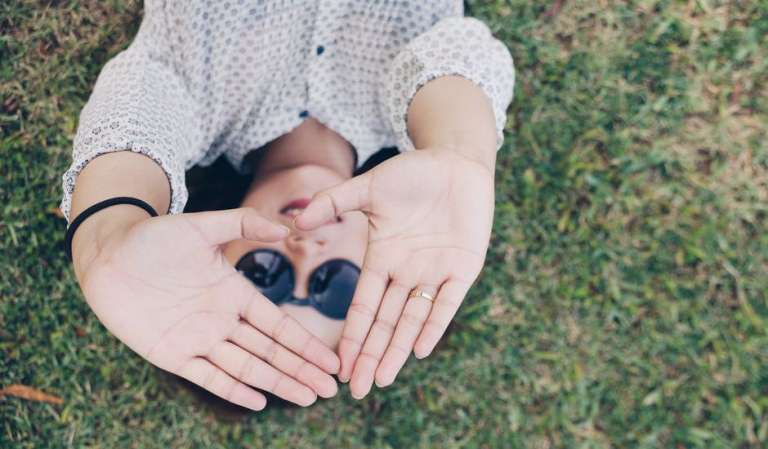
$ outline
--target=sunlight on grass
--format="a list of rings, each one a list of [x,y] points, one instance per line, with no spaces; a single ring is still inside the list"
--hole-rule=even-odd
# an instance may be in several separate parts
[[[344,387],[338,397],[305,409],[274,407],[254,416],[212,402],[142,360],[105,331],[83,301],[62,250],[64,223],[57,212],[61,175],[68,165],[77,117],[103,64],[129,43],[140,22],[141,4],[136,1],[13,1],[0,3],[0,200],[0,386],[26,384],[63,398],[63,405],[0,398],[0,447],[175,447],[570,448],[763,448],[768,442],[768,1],[587,1],[470,1],[471,14],[484,20],[515,56],[518,83],[498,164],[496,221],[486,269],[458,315],[453,331],[435,354],[421,362],[410,361],[394,385],[355,402]]]

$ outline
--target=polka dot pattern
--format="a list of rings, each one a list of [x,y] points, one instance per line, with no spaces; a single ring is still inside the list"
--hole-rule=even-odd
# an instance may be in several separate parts
[[[347,139],[357,151],[359,164],[381,148],[395,145],[402,151],[413,149],[406,126],[408,104],[418,89],[431,79],[448,74],[461,75],[479,85],[492,101],[500,143],[514,84],[514,66],[509,52],[479,20],[463,17],[462,1],[447,0],[413,1],[391,0],[341,2],[329,0],[193,0],[182,2],[145,0],[145,17],[133,43],[105,65],[82,112],[74,143],[73,162],[63,177],[64,196],[60,207],[67,218],[77,175],[91,159],[107,152],[128,150],[144,154],[158,162],[167,175],[172,189],[171,213],[181,213],[188,197],[183,174],[194,165],[208,165],[223,154],[240,172],[249,170],[243,160],[247,154],[297,127],[310,115]]]

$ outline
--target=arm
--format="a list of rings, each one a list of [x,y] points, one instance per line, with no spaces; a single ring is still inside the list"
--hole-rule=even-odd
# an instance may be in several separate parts
[[[287,229],[262,218],[253,210],[248,208],[193,214],[181,214],[187,197],[183,171],[203,154],[199,109],[185,87],[185,83],[162,53],[162,39],[149,37],[153,22],[148,16],[132,46],[106,65],[82,114],[74,146],[74,162],[65,174],[62,210],[69,220],[94,203],[115,196],[133,196],[149,202],[162,217],[150,218],[146,212],[129,204],[110,207],[91,216],[78,228],[73,240],[74,268],[86,301],[106,328],[135,352],[157,366],[185,378],[234,403],[256,410],[264,407],[266,398],[252,387],[265,390],[303,406],[311,403],[319,396],[328,397],[336,394],[336,383],[330,375],[339,367],[336,355],[257,291],[223,256],[221,245],[236,239],[275,241],[286,237]]]
[[[473,147],[484,143],[498,151],[503,143],[507,108],[512,100],[515,82],[515,75],[513,59],[505,45],[493,37],[486,25],[477,19],[465,17],[449,17],[440,21],[432,28],[404,46],[392,62],[392,66],[383,78],[381,95],[383,111],[395,136],[399,150],[405,152],[452,140],[470,143]]]
[[[249,209],[149,218],[145,211],[130,205],[120,205],[105,209],[87,219],[76,232],[73,244],[73,256],[76,274],[88,304],[107,328],[133,350],[157,366],[179,375],[234,403],[256,410],[264,408],[264,397],[250,387],[261,388],[301,405],[311,404],[318,395],[329,397],[336,393],[335,381],[326,373],[335,371],[338,362],[334,354],[262,296],[224,258],[219,245],[238,238],[268,241],[284,238],[286,230],[265,220]],[[72,203],[73,218],[91,204],[115,196],[131,196],[143,199],[162,214],[169,206],[168,180],[160,166],[149,158],[137,153],[123,151],[106,154],[91,161],[79,176]]]
[[[493,108],[488,98],[476,84],[460,76],[444,76],[429,82],[416,93],[408,111],[408,131],[415,148],[441,148],[447,151],[452,151],[466,158],[480,163],[493,174],[496,160],[496,132]]]
[[[202,135],[202,109],[188,90],[184,78],[178,74],[163,31],[164,17],[158,2],[147,2],[147,9],[137,36],[130,46],[108,62],[99,75],[90,98],[81,112],[73,147],[73,161],[62,178],[63,194],[61,210],[70,222],[73,217],[71,211],[74,190],[78,186],[78,195],[85,195],[87,189],[94,192],[81,198],[83,208],[103,198],[95,198],[93,193],[105,190],[105,185],[91,183],[85,191],[79,184],[94,176],[94,172],[84,177],[79,176],[86,167],[99,173],[99,180],[120,181],[110,192],[120,194],[139,193],[151,195],[144,200],[155,200],[154,196],[168,195],[167,202],[157,209],[157,213],[181,213],[186,202],[185,170],[205,155],[205,145]],[[108,157],[111,152],[135,153],[146,157],[135,158],[127,155]],[[153,181],[146,187],[139,186],[141,181]],[[91,161],[97,162],[98,169],[91,169]],[[146,180],[144,173],[155,172]],[[136,163],[141,167],[138,171],[133,170]]]
[[[144,155],[126,151],[105,154],[94,159],[80,172],[72,198],[70,216],[76,217],[88,207],[108,198],[122,196],[136,197],[147,202],[161,215],[168,210],[170,202],[170,187],[167,177],[159,165]],[[129,227],[139,221],[149,218],[145,211],[130,205],[117,205],[103,210],[87,219],[75,233],[72,245],[73,262],[76,275],[81,282],[84,274],[97,252],[109,236],[118,232],[120,228]]]
[[[61,210],[69,222],[94,203],[116,196],[132,196],[146,201],[160,214],[181,212],[187,196],[184,175],[185,164],[195,162],[195,156],[202,144],[198,132],[198,108],[186,88],[183,80],[172,67],[170,56],[158,27],[163,17],[156,4],[149,2],[138,34],[129,47],[107,62],[99,75],[90,98],[81,112],[73,147],[73,161],[62,178],[63,194]],[[81,282],[88,267],[108,237],[148,217],[147,213],[134,206],[118,205],[103,210],[86,220],[75,233],[72,245],[72,253],[75,272]]]
[[[336,214],[355,209],[367,214],[369,221],[369,242],[360,279],[348,314],[338,351],[341,362],[340,380],[350,380],[350,389],[354,397],[361,398],[367,394],[375,380],[380,387],[391,384],[412,351],[419,359],[428,356],[443,334],[483,266],[491,231],[494,205],[493,177],[496,152],[502,145],[506,110],[512,97],[514,74],[511,56],[503,45],[492,37],[487,27],[476,19],[451,17],[443,20],[405,46],[395,58],[382,86],[383,106],[402,154],[343,184],[319,193],[296,220],[296,227],[310,230]],[[408,298],[414,289],[424,290],[436,299]]]

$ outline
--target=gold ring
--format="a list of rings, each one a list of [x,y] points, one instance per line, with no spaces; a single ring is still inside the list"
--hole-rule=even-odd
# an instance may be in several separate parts
[[[416,290],[415,293],[410,294],[408,299],[419,297],[429,300],[430,302],[434,301],[434,297],[428,293],[422,290]]]

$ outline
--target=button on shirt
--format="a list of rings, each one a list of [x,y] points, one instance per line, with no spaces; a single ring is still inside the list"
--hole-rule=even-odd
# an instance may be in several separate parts
[[[411,99],[422,85],[442,75],[460,75],[476,83],[491,100],[496,120],[498,150],[502,143],[506,113],[514,88],[514,65],[508,50],[479,19],[463,17],[462,1],[418,1],[200,0],[176,1],[146,0],[144,19],[132,44],[105,65],[82,112],[74,141],[73,162],[63,177],[64,196],[60,207],[67,218],[77,175],[91,159],[106,152],[128,150],[148,155],[163,168],[171,184],[171,213],[181,213],[188,198],[183,173],[194,165],[207,165],[223,154],[242,173],[249,169],[243,161],[248,153],[291,131],[310,115],[348,140],[357,152],[359,165],[382,147],[395,146],[402,152],[414,149],[407,132],[406,112]]]

